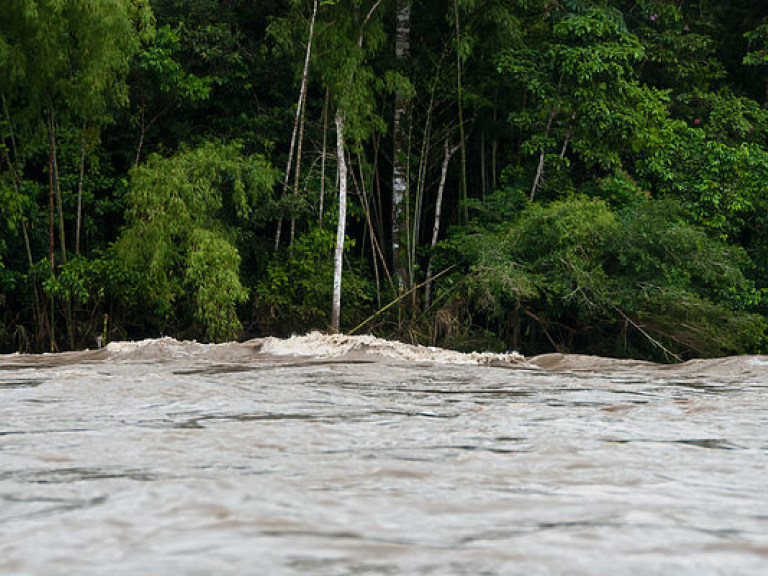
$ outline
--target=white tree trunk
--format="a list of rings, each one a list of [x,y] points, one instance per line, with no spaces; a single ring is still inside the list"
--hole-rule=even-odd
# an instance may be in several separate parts
[[[306,52],[299,97],[297,107],[292,134],[288,159],[284,179],[282,195],[284,196],[287,192],[289,179],[293,160],[294,149],[296,145],[296,139],[299,126],[299,121],[302,115],[303,105],[306,99],[306,94],[308,79],[308,73],[314,32],[314,28],[318,7],[318,1],[314,0],[313,7],[313,12],[311,17],[309,35]],[[278,221],[275,239],[275,252],[279,248],[283,219],[281,215]]]
[[[440,232],[442,203],[448,168],[451,158],[461,147],[461,143],[450,150],[447,136],[444,145],[444,156],[441,169],[441,177],[439,182],[432,236],[430,253],[434,252]],[[431,298],[432,274],[432,256],[430,255],[427,271],[427,277],[425,291],[425,307],[429,307]]]
[[[405,132],[402,124],[404,119],[407,103],[405,94],[398,90],[395,95],[395,105],[393,127],[393,140],[394,144],[393,157],[392,208],[392,245],[393,269],[396,279],[397,289],[402,292],[407,289],[407,254],[401,244],[404,235],[405,223],[405,213],[403,204],[406,198],[408,184],[406,174],[406,169],[402,162],[404,153]],[[397,0],[395,49],[396,59],[401,62],[409,58],[409,42],[411,15],[411,5],[410,0]]]
[[[533,202],[537,189],[539,186],[543,177],[545,165],[546,149],[546,142],[549,137],[549,135],[553,120],[559,111],[557,106],[553,106],[551,113],[546,124],[544,138],[544,143],[540,151],[540,155],[536,173],[530,194],[530,201]]]
[[[337,109],[335,116],[335,121],[337,136],[337,158],[339,177],[339,211],[336,243],[334,257],[334,271],[332,305],[331,328],[338,333],[340,329],[340,312],[343,258],[347,201],[347,168],[344,147],[344,133],[345,123],[342,111]]]
[[[303,94],[304,98],[301,105],[302,111],[299,127],[298,143],[296,157],[296,163],[294,171],[294,177],[293,194],[297,195],[299,191],[302,149],[306,107],[306,88]],[[290,224],[290,234],[289,245],[292,253],[292,247],[295,235],[295,228],[296,222],[295,217],[292,217]],[[306,79],[303,81],[306,87]],[[305,68],[305,74],[308,72]]]
[[[77,204],[75,243],[75,254],[80,255],[80,240],[81,232],[82,210],[83,184],[84,184],[85,164],[86,150],[85,131],[86,127],[84,122],[81,137],[81,152],[79,170]]]

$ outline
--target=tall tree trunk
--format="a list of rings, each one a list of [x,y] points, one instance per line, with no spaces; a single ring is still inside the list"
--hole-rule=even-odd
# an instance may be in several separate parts
[[[319,207],[318,226],[322,231],[323,223],[324,197],[325,193],[325,172],[327,153],[327,144],[328,122],[329,108],[330,92],[327,88],[325,98],[323,113],[323,133],[322,148],[321,165],[320,188]]]
[[[142,149],[144,144],[145,137],[147,129],[146,120],[146,116],[144,107],[142,107],[140,113],[140,137],[134,162],[133,167],[137,168],[140,161]]]
[[[49,262],[51,275],[55,276],[55,259],[54,251],[55,243],[54,220],[54,195],[53,172],[53,151],[49,148]],[[55,340],[55,303],[53,297],[48,298],[50,309],[49,332],[50,352],[54,352],[56,347]]]
[[[58,166],[56,140],[56,126],[53,111],[49,107],[49,165],[52,169],[52,181],[51,185],[55,193],[59,225],[59,232],[61,248],[61,258],[63,263],[67,263],[67,257],[65,235],[65,226],[63,210],[63,203]],[[71,300],[67,299],[65,305],[65,321],[70,349],[74,349],[74,326]],[[52,319],[51,317],[52,331],[54,322],[53,313],[53,298],[51,298]],[[52,347],[56,346],[52,334]]]
[[[496,175],[497,171],[497,167],[496,163],[497,161],[498,139],[495,133],[492,144],[491,156],[492,154],[491,163],[491,184],[492,190],[495,190],[496,186],[497,179]],[[497,124],[497,109],[494,105],[494,112],[493,116],[494,120],[494,128]]]
[[[402,125],[405,117],[407,102],[406,96],[401,90],[397,90],[395,96],[395,103],[393,127],[393,170],[392,193],[392,251],[393,271],[398,291],[404,292],[409,284],[407,268],[406,239],[406,213],[403,204],[407,196],[408,181],[406,175],[406,168],[403,162],[405,154],[405,131]],[[397,0],[395,51],[396,59],[402,69],[410,56],[411,0]]]
[[[466,159],[466,152],[463,115],[462,67],[461,64],[461,38],[458,5],[458,0],[454,0],[454,14],[456,34],[456,63],[457,85],[457,98],[461,153],[461,176],[460,199],[462,206],[461,214],[462,216],[462,223],[466,223],[468,219],[467,192]]]
[[[542,180],[544,172],[546,152],[546,141],[548,138],[552,123],[558,112],[557,106],[553,106],[545,128],[544,142],[540,151],[539,160],[536,173],[530,194],[530,201],[534,201],[535,194]]]
[[[410,160],[412,156],[413,114],[413,108],[409,107],[408,111],[407,128],[407,134],[405,152],[405,157],[407,160],[405,164],[405,176],[406,184],[404,204],[405,208],[405,243],[404,250],[406,258],[404,263],[406,271],[405,280],[405,287],[410,290],[415,278],[415,259],[412,251],[415,250],[413,240],[418,224],[415,218],[415,209],[413,214],[411,210],[415,208],[411,193],[412,187],[411,164]]]
[[[337,144],[337,159],[339,178],[339,209],[336,244],[334,255],[334,268],[331,325],[332,330],[336,332],[340,331],[340,312],[342,277],[347,201],[347,167],[345,158],[344,137],[345,120],[341,110],[337,109],[335,117]]]
[[[54,255],[55,239],[54,226],[54,194],[53,171],[53,152],[52,148],[49,148],[49,217],[49,261],[51,272],[53,275],[55,270]]]
[[[435,111],[435,96],[443,61],[447,51],[447,44],[435,69],[435,74],[428,104],[425,122],[422,149],[421,148],[417,185],[417,191],[415,203],[414,228],[411,246],[410,261],[413,265],[416,261],[416,252],[420,236],[420,231],[427,180],[432,137],[433,115]],[[414,307],[417,300],[417,291],[413,290],[413,297]],[[413,272],[412,274],[412,283],[416,282]]]
[[[56,126],[53,111],[49,109],[49,139],[50,155],[52,171],[52,185],[55,196],[59,227],[59,235],[62,261],[66,263],[67,259],[65,236],[65,230],[63,210],[63,203],[58,168],[56,140]]]
[[[65,226],[63,210],[63,202],[59,172],[58,167],[58,158],[56,142],[56,125],[54,116],[51,110],[50,117],[50,145],[52,150],[53,168],[53,178],[59,224],[59,232],[61,248],[61,256],[62,262],[66,264],[67,260],[67,253],[65,237]],[[65,302],[65,325],[67,332],[69,350],[74,349],[74,325],[71,299],[67,298]]]
[[[33,320],[38,324],[38,338],[42,338],[44,334],[45,317],[42,309],[37,282],[32,275],[32,271],[34,264],[32,252],[27,228],[29,224],[26,220],[21,226],[25,243],[25,246],[28,260],[29,272],[34,294],[35,302],[33,309]]]
[[[486,170],[485,146],[485,132],[481,130],[480,155],[480,166],[481,188],[481,196],[484,200],[487,192]]]
[[[286,196],[293,161],[294,147],[295,149],[298,129],[304,103],[306,99],[306,93],[309,67],[314,29],[318,6],[318,0],[314,0],[313,5],[313,11],[311,16],[309,36],[307,46],[300,90],[290,145],[290,149],[285,172],[283,185],[282,196]],[[278,250],[282,231],[282,227],[283,219],[281,215],[278,222],[275,238],[275,250]]]
[[[427,275],[425,291],[425,308],[429,307],[431,301],[432,271],[432,256],[439,236],[441,221],[441,214],[445,183],[446,183],[448,167],[452,157],[461,146],[461,142],[453,148],[449,148],[449,141],[447,135],[444,144],[444,155],[441,170],[441,175],[438,190],[433,228],[433,232],[430,247],[430,256],[427,271]]]
[[[76,221],[75,244],[75,254],[79,256],[80,252],[81,221],[82,217],[82,204],[83,188],[85,168],[86,146],[86,138],[85,134],[86,126],[84,122],[83,126],[81,140],[81,151],[78,184],[77,209]]]
[[[384,219],[385,213],[382,201],[383,196],[381,172],[379,169],[379,159],[380,155],[379,136],[374,134],[372,140],[372,145],[374,157],[373,170],[373,190],[374,198],[372,204],[372,217],[376,225],[376,232],[379,245],[387,249],[386,238],[386,228]],[[393,293],[396,292],[393,286]]]
[[[48,169],[49,173],[49,260],[51,275],[55,277],[55,257],[54,253],[55,243],[54,220],[54,190],[53,149],[49,144],[49,165]],[[55,303],[52,297],[48,299],[50,307],[49,337],[50,347],[50,352],[54,352],[56,347],[55,340]],[[50,117],[49,119],[49,131],[50,129]]]
[[[305,89],[304,94],[304,99],[301,106],[302,110],[299,128],[298,140],[296,158],[296,163],[294,171],[294,177],[293,194],[297,195],[299,191],[302,150],[304,128],[306,113],[306,95],[307,91]],[[292,215],[290,225],[290,233],[289,246],[291,250],[295,235],[295,229],[296,221],[294,216]]]
[[[392,278],[387,265],[385,257],[378,240],[371,212],[371,205],[369,201],[362,170],[363,163],[358,152],[358,165],[360,184],[358,185],[353,168],[351,171],[361,202],[362,207],[366,218],[366,222],[372,245],[371,249],[373,265],[377,290],[377,303],[381,307],[381,298],[379,264],[380,263],[383,269],[391,289],[394,293],[394,286]]]
[[[416,187],[416,197],[414,203],[413,231],[410,242],[410,249],[409,258],[412,282],[416,282],[414,268],[416,260],[416,254],[419,242],[421,221],[422,217],[427,174],[430,152],[431,122],[431,110],[428,110],[428,116],[425,127],[420,157]],[[415,305],[416,292],[414,292],[414,303]]]
[[[345,156],[344,134],[345,130],[345,112],[337,103],[335,115],[337,146],[338,183],[339,195],[339,207],[336,244],[334,254],[334,270],[331,321],[331,329],[337,332],[340,330],[340,317],[343,261],[347,204],[347,166]],[[377,0],[371,8],[359,28],[358,47],[362,48],[363,42],[364,28],[383,0]],[[353,67],[346,82],[350,84],[354,82],[355,69]]]

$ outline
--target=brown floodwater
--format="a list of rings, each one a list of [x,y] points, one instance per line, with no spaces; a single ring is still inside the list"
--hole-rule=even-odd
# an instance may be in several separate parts
[[[314,335],[286,340],[270,339],[214,346],[165,339],[113,344],[102,350],[69,354],[0,356],[0,574],[69,575],[385,574],[622,575],[763,575],[768,573],[768,357],[739,357],[669,366],[577,356],[549,355],[524,360],[516,355],[464,355],[372,339]]]

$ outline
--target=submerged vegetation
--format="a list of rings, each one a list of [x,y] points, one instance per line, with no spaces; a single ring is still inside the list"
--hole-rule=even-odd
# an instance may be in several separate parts
[[[579,352],[672,361],[693,357],[765,352],[768,323],[768,10],[762,2],[639,0],[286,0],[269,2],[168,0],[0,0],[0,351],[43,351],[93,347],[97,341],[167,335],[211,341],[323,329],[357,331],[461,349]]]

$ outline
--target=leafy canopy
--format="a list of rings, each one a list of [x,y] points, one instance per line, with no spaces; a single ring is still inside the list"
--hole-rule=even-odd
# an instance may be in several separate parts
[[[208,340],[221,340],[235,337],[240,327],[235,306],[248,298],[239,278],[240,255],[234,244],[234,225],[255,221],[266,216],[273,205],[272,189],[278,174],[261,155],[245,156],[238,145],[206,143],[197,148],[183,151],[168,159],[155,154],[132,172],[131,187],[127,200],[127,225],[118,243],[118,252],[128,267],[140,273],[148,302],[161,315],[169,319],[185,312],[184,307],[191,309],[192,318],[201,324]],[[192,302],[178,302],[188,294]]]

